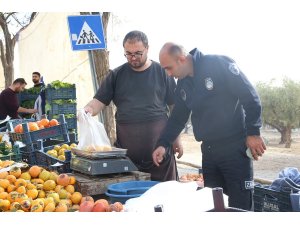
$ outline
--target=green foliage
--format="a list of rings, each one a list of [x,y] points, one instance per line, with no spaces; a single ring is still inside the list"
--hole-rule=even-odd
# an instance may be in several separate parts
[[[62,82],[58,80],[51,82],[48,86],[55,89],[64,88],[74,88],[75,86],[75,84],[65,83],[67,82]]]
[[[36,94],[40,94],[42,87],[43,86],[38,86],[40,87],[32,87],[28,89],[26,89],[22,92],[25,93]]]
[[[52,103],[55,104],[61,105],[68,104],[76,104],[76,100],[74,99],[59,99],[57,100],[53,100]]]
[[[268,83],[258,83],[256,88],[260,96],[263,108],[263,114],[262,112],[264,122],[276,128],[289,128],[291,129],[298,128],[300,124],[300,83],[292,80],[288,78],[284,78],[281,85],[275,85],[275,80],[273,80]]]

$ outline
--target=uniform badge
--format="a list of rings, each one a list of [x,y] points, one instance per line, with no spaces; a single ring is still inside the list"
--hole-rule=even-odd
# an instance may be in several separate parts
[[[186,101],[186,93],[184,89],[181,89],[180,92],[181,97],[183,101]]]
[[[229,65],[229,69],[231,72],[232,73],[235,75],[239,75],[240,73],[238,66],[237,67],[236,63],[230,63]]]
[[[254,187],[254,181],[245,181],[245,189],[247,190],[255,188]]]
[[[207,89],[208,90],[212,90],[213,89],[213,85],[214,85],[212,80],[209,76],[209,78],[206,78],[205,81],[205,85]]]

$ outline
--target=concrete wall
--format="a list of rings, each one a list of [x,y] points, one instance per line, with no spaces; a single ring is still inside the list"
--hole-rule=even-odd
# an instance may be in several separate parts
[[[76,84],[77,98],[77,108],[82,108],[94,96],[94,92],[90,68],[87,51],[72,51],[70,42],[68,25],[67,20],[67,15],[75,15],[78,13],[39,13],[34,20],[25,30],[21,32],[17,44],[18,54],[16,54],[16,58],[15,67],[16,65],[15,77],[24,77],[28,84],[28,88],[34,86],[31,80],[32,72],[36,71],[40,72],[43,77],[46,84],[56,80]]]

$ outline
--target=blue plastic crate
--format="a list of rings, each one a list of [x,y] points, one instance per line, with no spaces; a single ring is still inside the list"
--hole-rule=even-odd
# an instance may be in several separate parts
[[[63,138],[65,142],[69,142],[69,139],[67,125],[63,114],[61,114],[58,119],[60,124],[56,126],[51,127],[29,132],[28,126],[27,122],[22,124],[24,132],[22,133],[16,133],[13,131],[13,127],[10,121],[9,123],[8,121],[9,135],[12,141],[20,141],[33,149],[33,146],[29,146],[41,139],[47,139],[57,137],[63,137]]]
[[[254,211],[259,212],[291,212],[293,211],[290,199],[290,193],[286,192],[281,192],[273,190],[268,188],[268,186],[267,186],[258,185],[254,186],[254,193],[253,197],[254,201]]]
[[[65,118],[65,120],[67,124],[68,130],[73,129],[77,130],[77,117],[72,117],[74,118]],[[49,119],[56,118],[57,116],[58,115],[49,114]],[[75,113],[74,113],[75,115],[77,114]]]
[[[33,165],[37,165],[37,163],[35,151],[29,152],[25,152],[21,151],[21,153],[22,161],[32,166]]]
[[[7,124],[8,130],[9,128],[9,124],[10,123],[12,124],[13,128],[17,125],[22,123],[29,122],[33,122],[36,120],[33,118],[29,118],[31,119],[13,119],[8,121],[10,122],[8,123]]]
[[[51,103],[50,115],[51,114],[76,114],[77,110],[76,108],[77,104],[75,103],[66,103],[61,105],[53,103]]]
[[[58,159],[47,154],[45,151],[52,149],[54,146],[49,146],[45,148],[44,147],[44,151],[40,150],[36,150],[31,152],[21,152],[22,157],[22,161],[32,166],[33,165],[38,165],[50,170],[55,170],[60,173],[68,173],[72,172],[71,168],[70,167],[71,155],[71,151],[65,151],[66,160],[62,161]],[[57,163],[61,164],[56,166],[53,165]]]
[[[46,97],[47,101],[51,102],[52,100],[61,99],[76,99],[76,89],[75,87],[71,88],[63,88],[55,89],[48,85],[46,89]]]
[[[9,154],[5,155],[7,154],[3,154],[1,157],[0,155],[0,160],[12,160],[16,162],[22,161],[21,153],[18,145],[14,145],[12,146],[12,150]]]

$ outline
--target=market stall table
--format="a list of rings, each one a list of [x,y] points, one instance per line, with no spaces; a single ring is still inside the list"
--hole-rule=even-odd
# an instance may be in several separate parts
[[[150,175],[151,174],[138,171],[132,171],[134,172],[127,173],[109,174],[105,175],[91,176],[84,174],[79,173],[77,172],[73,172],[72,174],[76,179],[76,183],[75,187],[77,191],[81,192],[83,196],[88,195],[90,196],[95,195],[99,195],[104,194],[107,190],[107,186],[111,184],[121,182],[133,180],[150,180]]]

